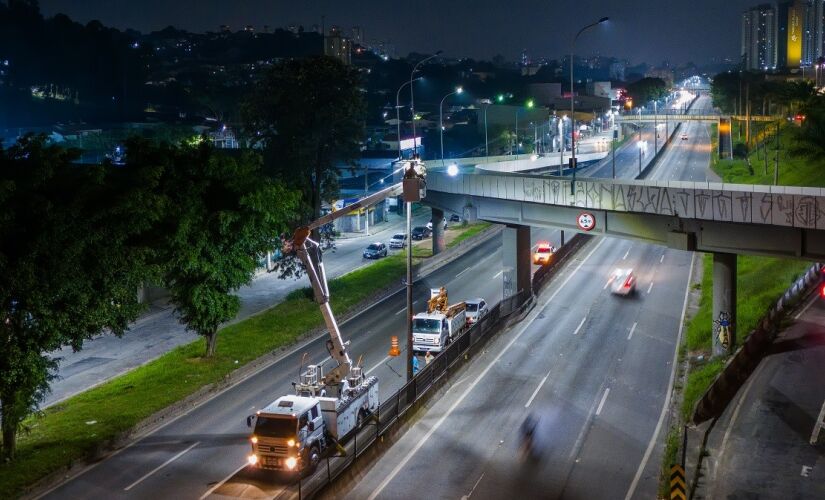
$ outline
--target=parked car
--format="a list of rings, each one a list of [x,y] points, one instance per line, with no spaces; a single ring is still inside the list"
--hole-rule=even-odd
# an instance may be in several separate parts
[[[489,309],[486,301],[482,298],[477,298],[465,301],[466,309],[466,316],[468,324],[473,324],[481,319],[489,313]]]
[[[432,226],[432,220],[428,222],[426,227],[431,231],[432,231],[433,224]],[[446,229],[447,229],[447,223],[446,219],[442,219],[443,223],[443,228]]]
[[[632,269],[615,269],[612,274],[609,280],[609,285],[610,283],[612,293],[626,296],[634,293],[636,284],[636,279]]]
[[[682,133],[681,136],[681,140],[688,140],[688,136],[687,133]]]
[[[450,222],[459,222],[461,221],[461,217],[457,214],[456,215],[455,213],[450,216]]]
[[[397,233],[392,236],[389,242],[389,248],[393,249],[398,248],[405,248],[407,240],[407,235],[404,233]]]
[[[537,265],[545,265],[549,264],[553,255],[556,251],[556,248],[547,241],[542,241],[537,244],[536,250],[533,255],[533,263]]]
[[[432,231],[428,227],[422,226],[417,226],[412,229],[411,239],[416,240],[421,240],[430,237]]]
[[[381,242],[376,242],[371,244],[364,250],[363,255],[364,258],[372,258],[376,259],[387,256],[388,252],[387,246]]]

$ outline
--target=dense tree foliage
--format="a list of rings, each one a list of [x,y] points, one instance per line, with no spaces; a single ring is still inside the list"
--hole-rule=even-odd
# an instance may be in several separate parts
[[[236,290],[252,280],[260,255],[280,246],[279,235],[285,230],[297,203],[297,196],[286,191],[281,184],[263,176],[259,154],[247,152],[237,158],[227,156],[204,143],[194,146],[153,145],[140,139],[127,142],[127,169],[143,170],[161,166],[158,191],[164,202],[164,215],[156,229],[158,237],[153,246],[157,253],[157,262],[182,323],[207,340],[207,357],[215,353],[218,326],[236,316],[240,306]]]
[[[152,184],[152,177],[133,176],[110,166],[80,167],[72,163],[78,152],[45,145],[44,139],[28,136],[12,147],[0,150],[0,324],[0,417],[2,421],[2,453],[8,460],[14,456],[16,433],[21,422],[45,395],[57,361],[46,354],[67,345],[79,350],[85,340],[105,330],[120,336],[141,310],[136,291],[145,280],[152,277],[152,252],[141,243],[140,235],[159,219],[160,200],[143,189]]]
[[[650,101],[661,99],[667,95],[668,90],[665,82],[659,78],[646,77],[628,85],[626,89],[627,93],[633,100],[635,106],[641,106]]]
[[[360,148],[365,135],[364,113],[365,109],[359,72],[334,58],[324,57],[286,61],[273,67],[242,106],[245,133],[253,145],[263,147],[266,173],[302,194],[299,217],[304,222],[321,216],[322,201],[333,201],[338,195],[338,164],[354,165],[360,156]],[[278,263],[283,276],[295,273],[298,269],[293,259],[286,259]]]

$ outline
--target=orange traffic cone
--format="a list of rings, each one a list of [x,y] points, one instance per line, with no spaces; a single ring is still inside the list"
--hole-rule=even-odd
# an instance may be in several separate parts
[[[394,356],[392,357],[398,356],[400,355],[400,351],[398,341],[398,337],[396,336],[392,336],[391,339],[391,347],[389,351],[389,356]]]

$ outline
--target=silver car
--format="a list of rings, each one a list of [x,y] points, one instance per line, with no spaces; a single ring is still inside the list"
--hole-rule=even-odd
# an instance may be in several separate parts
[[[478,321],[488,314],[489,310],[487,303],[483,298],[477,298],[465,301],[466,309],[466,318],[468,324],[472,324]]]
[[[636,279],[633,273],[632,269],[623,269],[619,268],[614,270],[609,280],[612,294],[624,295],[625,296],[635,293]]]
[[[397,233],[392,236],[389,242],[389,248],[393,249],[398,248],[404,248],[406,245],[407,235],[404,233]]]

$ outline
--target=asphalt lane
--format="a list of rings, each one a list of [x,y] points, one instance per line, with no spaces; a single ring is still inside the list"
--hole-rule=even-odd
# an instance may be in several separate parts
[[[324,344],[327,338],[323,336],[297,348],[277,363],[268,367],[100,463],[45,496],[49,498],[149,498],[198,498],[223,481],[228,481],[217,494],[258,496],[260,489],[247,480],[243,468],[249,448],[245,417],[282,395],[292,393],[291,383],[296,380],[302,359],[316,363],[329,359]],[[392,358],[387,357],[391,335],[405,336],[405,292],[401,291],[367,310],[341,326],[343,338],[351,340],[350,353],[354,360],[363,355],[365,369],[380,380],[380,399],[384,399],[402,385],[405,374],[403,356]],[[481,296],[493,304],[500,300],[502,291],[501,238],[492,238],[416,283],[415,290],[416,310],[422,310],[431,287],[446,285],[452,301]],[[534,239],[558,240],[557,232],[545,230],[535,231]],[[277,491],[279,482],[265,483],[269,491]]]
[[[708,480],[699,493],[708,498],[781,498],[820,499],[825,497],[825,428],[816,433],[816,423],[825,413],[825,387],[820,382],[825,378],[825,302],[815,292],[804,304],[792,323],[777,335],[772,354],[763,359],[744,387],[721,416],[709,439]],[[809,444],[815,435],[817,445]]]
[[[661,423],[669,389],[692,257],[689,253],[629,241],[606,239],[594,243],[584,260],[573,262],[543,295],[550,298],[517,328],[500,336],[481,357],[460,374],[454,387],[361,478],[346,498],[411,498],[426,484],[427,498],[502,498],[655,498],[662,443]],[[650,176],[688,178],[708,169],[709,144],[704,123],[688,128],[689,139],[666,151]],[[536,440],[543,454],[537,463],[521,461],[518,450],[519,427],[529,411],[542,417]],[[624,299],[611,295],[605,281],[614,267],[633,267],[638,280],[636,297]],[[626,162],[619,172],[633,178],[638,171]]]

